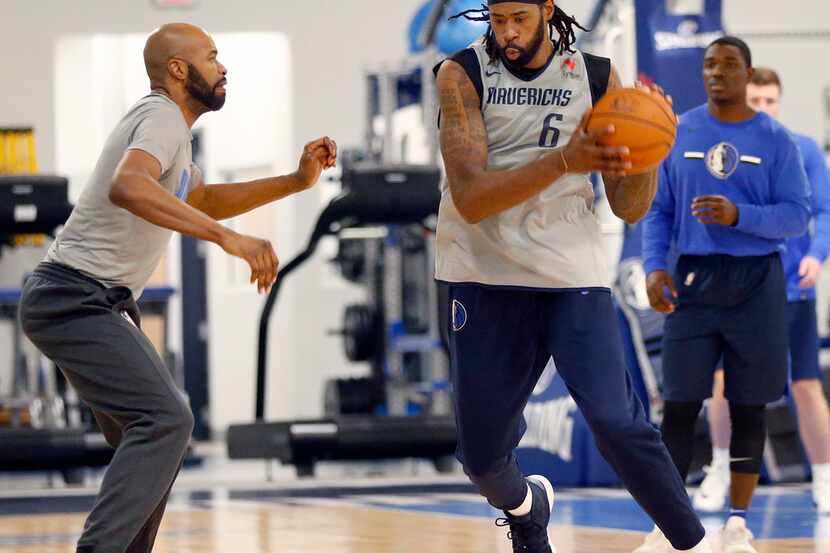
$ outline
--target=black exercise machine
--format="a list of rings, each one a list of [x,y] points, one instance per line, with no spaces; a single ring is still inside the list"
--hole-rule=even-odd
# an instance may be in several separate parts
[[[68,180],[62,177],[48,176],[15,175],[17,176],[0,176],[0,245],[8,242],[12,236],[24,234],[44,234],[51,235],[57,227],[65,223],[74,207],[67,200]]]
[[[27,361],[21,347],[22,338],[17,322],[17,309],[20,293],[20,289],[0,289],[0,318],[11,321],[14,328],[12,366],[16,388],[10,397],[0,397],[0,407],[11,426],[0,428],[0,470],[61,470],[68,484],[80,482],[83,476],[75,470],[80,468],[107,465],[114,451],[107,444],[102,434],[88,431],[83,425],[69,422],[64,400],[52,390],[45,393],[22,389],[27,381]],[[0,249],[28,243],[23,237],[54,236],[55,229],[66,222],[73,208],[68,199],[68,180],[62,177],[39,175],[0,176]]]
[[[315,462],[321,460],[347,460],[416,457],[439,461],[455,452],[456,437],[454,419],[451,414],[380,415],[368,413],[352,416],[347,408],[324,419],[274,422],[265,421],[265,404],[268,326],[283,281],[314,254],[320,240],[326,236],[339,236],[345,231],[362,227],[423,224],[436,215],[440,199],[439,187],[440,171],[436,166],[355,166],[343,170],[343,193],[331,201],[318,218],[306,248],[282,268],[264,306],[259,326],[255,419],[254,423],[229,426],[227,435],[228,451],[230,459],[276,459],[296,466],[300,475],[312,475]],[[376,328],[377,322],[365,313],[347,309],[345,323],[354,327],[344,331],[349,358],[368,360],[360,348],[377,352],[367,340],[355,341],[354,328]],[[373,363],[373,375],[368,379],[370,404],[375,404],[383,398],[383,363]],[[340,259],[346,277],[351,272],[356,275],[370,268],[361,267],[362,259],[352,258],[348,261]],[[389,343],[381,328],[381,357],[388,352]],[[349,387],[345,381],[340,389]]]

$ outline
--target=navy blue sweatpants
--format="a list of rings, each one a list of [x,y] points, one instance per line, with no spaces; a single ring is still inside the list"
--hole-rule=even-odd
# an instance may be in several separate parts
[[[449,331],[456,414],[459,435],[458,456],[470,478],[493,506],[506,511],[519,506],[525,497],[526,485],[513,453],[525,429],[523,410],[549,358],[553,357],[556,367],[592,430],[599,449],[633,495],[678,550],[690,549],[700,542],[705,532],[692,508],[686,490],[657,430],[647,421],[642,405],[634,393],[625,365],[621,336],[609,289],[562,291],[537,291],[466,285],[449,285],[450,309]]]

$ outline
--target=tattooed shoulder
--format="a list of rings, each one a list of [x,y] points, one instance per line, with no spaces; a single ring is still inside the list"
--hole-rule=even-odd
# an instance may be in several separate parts
[[[450,154],[455,154],[463,151],[469,154],[474,154],[486,146],[486,133],[480,107],[478,95],[471,81],[461,66],[452,61],[446,61],[438,72],[437,84],[441,115],[441,124],[440,133],[442,150],[446,158]]]

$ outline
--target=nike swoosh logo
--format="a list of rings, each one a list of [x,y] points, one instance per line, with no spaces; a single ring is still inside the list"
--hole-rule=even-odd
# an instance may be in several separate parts
[[[502,73],[498,71],[494,71],[492,72],[485,72],[486,77],[491,77],[495,75],[499,75]]]
[[[755,459],[753,458],[745,457],[743,458],[730,458],[730,462],[734,462],[751,461]]]

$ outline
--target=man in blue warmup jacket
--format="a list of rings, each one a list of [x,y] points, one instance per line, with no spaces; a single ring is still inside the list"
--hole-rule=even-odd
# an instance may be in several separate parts
[[[723,553],[755,553],[744,518],[758,480],[766,432],[763,408],[783,395],[787,380],[788,338],[786,323],[786,282],[780,254],[785,239],[805,234],[810,215],[808,185],[798,148],[788,131],[766,114],[756,112],[747,104],[746,87],[753,74],[750,49],[742,40],[725,36],[710,44],[704,55],[703,76],[709,102],[682,116],[675,147],[662,166],[656,199],[643,224],[643,253],[649,299],[653,309],[670,314],[666,320],[663,349],[664,399],[663,439],[684,480],[692,460],[695,422],[705,399],[711,395],[714,368],[724,358],[725,386],[733,427],[731,446],[731,511],[722,535]],[[670,551],[656,529],[636,552],[646,553]],[[679,255],[673,279],[667,272],[667,252],[673,242]]]
[[[811,192],[811,204],[814,224],[813,232],[788,240],[782,256],[787,283],[791,386],[791,394],[797,409],[800,434],[810,462],[813,480],[812,495],[819,513],[830,513],[830,413],[821,382],[815,288],[822,266],[830,251],[830,177],[823,152],[811,137],[793,133],[801,153]],[[694,495],[694,506],[703,511],[713,512],[723,509],[730,484],[729,458],[730,424],[728,406],[723,396],[723,371],[716,371],[712,400],[708,403],[707,411],[713,448],[713,462],[707,469],[707,476]],[[772,69],[756,68],[747,90],[750,106],[775,118],[779,116],[782,88],[779,76]]]

